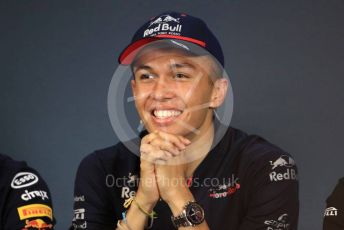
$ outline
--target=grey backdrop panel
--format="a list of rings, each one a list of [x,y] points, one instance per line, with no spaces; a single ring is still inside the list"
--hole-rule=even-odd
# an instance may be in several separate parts
[[[258,134],[283,148],[294,156],[299,168],[301,209],[299,225],[301,229],[312,230],[321,229],[322,217],[326,198],[333,188],[338,178],[344,176],[343,167],[342,136],[344,111],[343,107],[344,95],[343,85],[344,41],[344,2],[340,0],[321,1],[277,0],[243,1],[238,0],[226,1],[102,1],[77,0],[71,1],[23,0],[11,1],[3,0],[0,4],[1,35],[0,40],[0,150],[16,159],[24,160],[41,172],[52,192],[56,216],[58,220],[57,229],[66,229],[72,219],[73,183],[77,167],[82,158],[94,150],[114,144],[118,140],[111,127],[107,113],[107,91],[113,73],[117,66],[117,54],[125,47],[136,28],[149,18],[165,10],[178,10],[203,18],[218,36],[226,56],[226,68],[230,75],[234,91],[234,114],[232,125],[248,132]],[[136,114],[132,113],[133,118],[137,119]]]

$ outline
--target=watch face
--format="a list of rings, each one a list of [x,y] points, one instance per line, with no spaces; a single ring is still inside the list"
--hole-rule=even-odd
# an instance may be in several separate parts
[[[202,223],[204,219],[204,211],[202,207],[196,203],[194,202],[188,204],[185,211],[186,211],[186,216],[189,221],[194,225],[198,225]]]

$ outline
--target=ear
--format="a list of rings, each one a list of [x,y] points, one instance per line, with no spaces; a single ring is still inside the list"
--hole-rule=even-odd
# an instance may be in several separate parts
[[[217,79],[214,83],[212,93],[209,107],[212,108],[216,108],[220,106],[223,102],[226,96],[228,87],[228,80],[223,78],[219,78],[221,79]]]

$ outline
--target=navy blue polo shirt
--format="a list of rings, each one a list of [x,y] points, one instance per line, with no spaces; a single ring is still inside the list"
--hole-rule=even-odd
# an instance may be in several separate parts
[[[190,189],[197,202],[204,208],[206,221],[211,229],[222,230],[285,229],[292,230],[297,229],[299,208],[297,168],[295,162],[289,154],[260,137],[255,135],[249,135],[237,129],[231,127],[226,130],[225,134],[218,143],[208,154],[196,169],[190,182]],[[115,229],[117,221],[122,218],[122,213],[126,210],[123,206],[125,200],[135,195],[138,185],[138,179],[140,175],[140,160],[138,156],[130,152],[122,142],[114,146],[97,151],[85,157],[80,164],[75,180],[74,217],[71,229]],[[154,209],[158,213],[158,218],[154,219],[151,229],[158,230],[170,230],[175,229],[171,221],[172,212],[164,201],[160,200]]]

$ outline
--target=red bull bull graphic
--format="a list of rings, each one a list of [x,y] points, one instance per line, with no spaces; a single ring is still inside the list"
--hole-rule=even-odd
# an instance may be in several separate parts
[[[283,155],[274,161],[270,161],[270,165],[272,166],[272,170],[276,170],[274,171],[273,171],[269,174],[270,180],[271,181],[275,181],[275,182],[287,180],[297,180],[297,175],[295,167],[295,161],[290,157],[286,155]],[[285,167],[287,168],[285,172],[280,172],[282,171],[277,169]]]
[[[270,161],[270,163],[273,167],[271,168],[274,169],[278,167],[284,166],[287,167],[291,167],[295,165],[295,163],[293,159],[286,155],[283,155],[278,158],[278,159],[274,161]]]
[[[48,224],[44,221],[41,219],[36,219],[32,220],[26,220],[26,224],[24,228],[21,230],[25,230],[34,229],[43,230],[52,229],[53,225],[52,224]]]
[[[172,22],[179,23],[179,18],[175,18],[169,15],[163,15],[161,16],[150,23],[149,27],[155,24],[158,24],[166,22]]]

